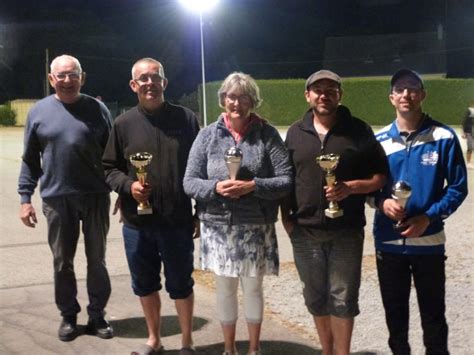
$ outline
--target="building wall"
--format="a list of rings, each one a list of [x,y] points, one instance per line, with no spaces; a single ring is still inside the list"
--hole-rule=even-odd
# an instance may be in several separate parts
[[[16,118],[16,125],[19,126],[24,126],[26,123],[27,114],[31,108],[39,99],[19,99],[11,101],[11,108],[15,111],[17,115]]]

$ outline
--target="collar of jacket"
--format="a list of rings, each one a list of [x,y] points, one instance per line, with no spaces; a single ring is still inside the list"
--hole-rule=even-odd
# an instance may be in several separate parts
[[[420,126],[414,133],[419,133],[424,131],[430,128],[433,124],[433,120],[428,114],[424,113],[423,112],[422,123]],[[392,123],[392,124],[389,131],[388,132],[388,136],[392,138],[396,138],[401,136],[400,132],[396,123],[396,118]]]
[[[351,119],[352,115],[349,109],[346,106],[340,105],[339,106],[336,112],[336,124],[329,131],[335,131],[341,128],[344,128],[344,123]],[[308,110],[304,115],[302,119],[299,124],[300,129],[316,134],[313,122],[313,113],[312,109],[308,109]]]
[[[217,122],[216,123],[216,128],[225,130],[228,134],[231,134],[227,128],[225,124],[223,114],[221,113],[218,118]],[[255,123],[250,126],[246,136],[250,134],[254,131],[259,130],[263,127],[263,123],[265,122],[260,121]],[[243,139],[245,137],[244,135]]]

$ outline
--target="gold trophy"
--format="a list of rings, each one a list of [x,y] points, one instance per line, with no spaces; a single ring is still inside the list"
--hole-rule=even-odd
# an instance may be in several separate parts
[[[147,176],[146,167],[150,165],[152,158],[152,154],[145,152],[139,152],[134,154],[130,155],[129,159],[131,163],[137,170],[136,174],[139,182],[143,185],[145,185]],[[152,208],[148,200],[144,202],[140,202],[137,207],[137,215],[143,215],[152,214]]]
[[[331,187],[336,184],[336,177],[334,172],[339,162],[340,155],[336,154],[326,154],[317,157],[316,160],[317,163],[325,173],[325,177],[327,185]],[[335,218],[339,217],[343,215],[343,211],[338,205],[336,201],[330,201],[329,206],[325,211],[325,215],[330,218]]]
[[[400,180],[393,185],[392,190],[392,198],[398,202],[401,207],[405,208],[408,200],[412,193],[412,189],[410,185],[406,181]],[[403,231],[406,227],[403,222],[403,220],[399,220],[393,227],[396,231]]]
[[[232,180],[236,180],[237,175],[240,168],[243,155],[242,151],[237,147],[231,147],[225,151],[224,157],[225,161],[229,174],[229,178]]]

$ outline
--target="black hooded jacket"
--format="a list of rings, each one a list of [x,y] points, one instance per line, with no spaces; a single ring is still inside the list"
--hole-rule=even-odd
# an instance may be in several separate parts
[[[352,116],[347,107],[340,105],[337,112],[337,122],[330,130],[322,142],[314,127],[312,110],[308,110],[303,118],[293,124],[287,132],[286,141],[295,175],[295,183],[291,201],[291,216],[297,224],[314,228],[339,229],[350,227],[363,227],[366,223],[364,211],[365,194],[351,195],[337,204],[344,210],[344,216],[332,219],[325,216],[324,211],[328,206],[323,187],[326,184],[324,174],[315,159],[318,155],[334,153],[340,155],[340,160],[335,172],[337,181],[345,181],[357,179],[367,179],[378,173],[387,174],[388,170],[386,157],[382,147],[376,140],[371,127],[361,120]]]

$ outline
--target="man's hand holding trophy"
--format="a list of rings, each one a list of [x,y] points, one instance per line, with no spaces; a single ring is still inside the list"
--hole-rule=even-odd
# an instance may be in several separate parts
[[[137,170],[136,174],[139,182],[143,186],[147,186],[146,177],[147,179],[147,173],[146,169],[151,163],[152,158],[152,154],[145,152],[139,152],[128,156],[131,163]],[[152,214],[152,208],[148,200],[139,202],[137,209],[137,215],[143,215]]]
[[[408,200],[412,193],[412,189],[410,185],[406,181],[400,180],[393,185],[392,190],[392,198],[397,201],[398,205],[399,204],[404,210],[408,201]],[[394,229],[401,232],[407,227],[404,223],[403,219],[394,224]]]
[[[317,163],[325,173],[325,178],[327,186],[331,187],[335,185],[336,181],[335,170],[339,162],[340,156],[337,154],[325,154],[317,157],[316,160]],[[338,205],[336,201],[329,201],[329,207],[325,211],[325,215],[330,218],[335,218],[343,216],[343,211]]]

